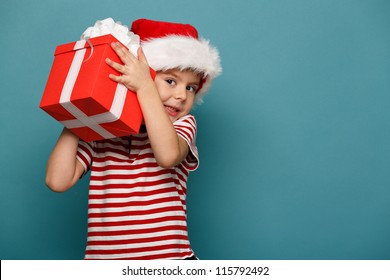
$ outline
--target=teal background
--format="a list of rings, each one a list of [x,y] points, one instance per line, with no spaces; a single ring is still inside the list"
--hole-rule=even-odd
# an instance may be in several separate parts
[[[111,17],[126,24],[139,17],[194,24],[201,34],[219,48],[224,72],[214,83],[204,104],[195,108],[199,128],[198,141],[201,163],[199,169],[189,177],[188,208],[190,239],[194,249],[201,259],[390,259],[390,111],[390,1],[384,0],[247,0],[152,1],[148,0],[104,1],[66,0],[28,1],[1,0],[0,5],[1,57],[0,82],[0,148],[0,259],[83,259],[86,231],[88,178],[84,179],[68,192],[61,194],[51,192],[44,183],[46,161],[61,130],[60,124],[38,108],[57,45],[78,40],[82,32],[97,20]]]

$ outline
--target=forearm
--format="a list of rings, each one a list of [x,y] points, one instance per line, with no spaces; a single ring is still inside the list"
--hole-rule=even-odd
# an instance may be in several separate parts
[[[81,174],[80,164],[76,158],[78,143],[79,139],[72,132],[65,128],[64,128],[48,160],[46,172],[46,183],[51,190],[58,192],[63,192],[67,190],[73,186],[77,181]]]
[[[169,167],[174,166],[181,162],[188,151],[188,147],[184,141],[178,137],[172,123],[165,110],[155,84],[150,75],[150,70],[141,47],[138,50],[138,59],[133,55],[129,51],[119,44],[113,42],[112,46],[125,65],[121,65],[106,58],[106,63],[122,74],[118,76],[110,73],[109,77],[116,82],[124,84],[129,89],[136,92],[143,114],[153,152],[158,164],[163,167]]]
[[[166,112],[161,100],[154,82],[151,82],[148,86],[137,92],[138,99],[142,110],[146,127],[147,127],[148,135],[157,163],[161,166],[166,167],[171,167],[180,163],[187,152],[180,143],[180,140],[172,123],[172,122]]]

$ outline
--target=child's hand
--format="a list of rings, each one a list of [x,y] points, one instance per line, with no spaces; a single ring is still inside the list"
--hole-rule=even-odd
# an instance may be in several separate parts
[[[134,56],[131,52],[119,43],[117,42],[111,43],[112,47],[119,57],[124,64],[124,65],[117,63],[113,61],[106,57],[106,63],[123,75],[118,76],[113,74],[109,75],[110,79],[126,86],[130,91],[138,92],[142,87],[146,88],[154,84],[153,80],[150,74],[149,66],[146,58],[143,52],[141,47],[137,50],[138,58]]]

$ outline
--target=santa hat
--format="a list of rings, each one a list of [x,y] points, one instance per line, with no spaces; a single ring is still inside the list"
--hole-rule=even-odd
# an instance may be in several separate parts
[[[210,45],[209,41],[202,38],[199,40],[197,30],[192,26],[188,24],[172,23],[168,22],[156,21],[145,19],[138,19],[132,23],[131,31],[140,36],[141,41],[141,45],[149,64],[155,71],[164,71],[172,69],[176,69],[183,70],[190,69],[203,75],[201,86],[194,99],[198,102],[202,102],[202,98],[209,88],[212,82],[222,71],[218,50],[214,47]]]

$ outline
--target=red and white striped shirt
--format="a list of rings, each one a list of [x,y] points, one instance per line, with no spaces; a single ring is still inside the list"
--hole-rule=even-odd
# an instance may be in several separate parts
[[[178,120],[173,124],[179,136],[186,140],[190,148],[189,154],[183,162],[172,168],[162,168],[157,164],[146,132],[135,135],[88,143],[80,141],[77,154],[77,158],[83,165],[86,171],[91,169],[88,209],[88,235],[85,259],[183,259],[193,255],[188,237],[186,217],[186,184],[189,171],[195,170],[198,166],[199,162],[196,144],[196,122],[193,115],[187,115]]]

